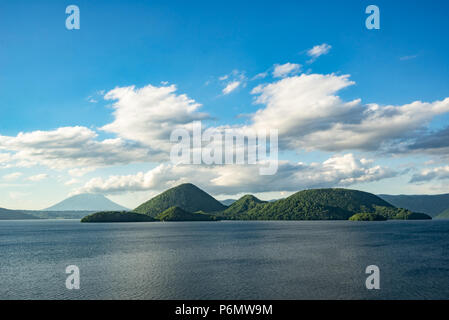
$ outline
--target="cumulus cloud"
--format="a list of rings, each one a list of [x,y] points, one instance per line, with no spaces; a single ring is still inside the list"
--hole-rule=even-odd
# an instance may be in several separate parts
[[[136,162],[161,161],[167,160],[171,146],[169,142],[170,135],[173,130],[178,128],[191,127],[192,121],[207,119],[208,114],[197,112],[201,105],[183,94],[177,94],[175,85],[156,87],[150,85],[140,89],[133,87],[117,88],[106,93],[105,99],[114,101],[113,108],[114,121],[102,127],[101,130],[116,134],[117,138],[98,140],[98,133],[91,129],[82,126],[62,127],[54,130],[44,131],[21,132],[16,136],[0,136],[0,166],[4,168],[15,167],[29,167],[39,165],[43,165],[53,169],[70,169],[71,176],[82,176],[98,167],[127,164]]]
[[[301,68],[301,65],[292,63],[286,63],[282,65],[278,65],[278,64],[274,66],[273,77],[278,78],[286,77],[286,76],[300,72]]]
[[[428,169],[424,169],[420,172],[416,174],[413,175],[410,181],[412,183],[425,182],[433,180],[440,180],[449,179],[449,166],[444,166],[435,168]]]
[[[311,58],[312,59],[308,61],[309,63],[313,62],[319,57],[328,53],[332,47],[329,45],[325,43],[324,43],[320,45],[317,45],[307,51],[307,53]]]
[[[331,157],[322,163],[293,163],[286,161],[280,161],[277,175],[267,176],[259,175],[259,165],[202,166],[162,164],[147,172],[140,172],[133,175],[111,176],[107,179],[99,178],[93,178],[75,192],[81,194],[82,192],[109,194],[142,191],[162,191],[181,183],[190,182],[195,184],[214,194],[236,194],[246,192],[287,191],[295,191],[306,188],[338,186],[349,186],[353,184],[374,181],[394,176],[395,172],[388,169],[373,165],[371,160],[358,159],[352,154]]]
[[[409,152],[415,152],[431,154],[440,155],[449,155],[449,126],[444,129],[433,132],[428,133],[416,138],[413,142],[405,146],[402,151]]]
[[[6,150],[10,155],[4,159],[10,164],[8,166],[29,167],[37,165],[43,165],[53,169],[60,169],[96,166],[103,166],[119,164],[125,164],[150,158],[148,148],[144,148],[119,138],[115,139],[108,139],[100,141],[96,140],[98,134],[88,128],[79,126],[75,127],[64,127],[49,131],[35,131],[27,133],[20,133],[16,136],[0,136],[0,150]]]
[[[397,139],[411,139],[421,134],[419,130],[427,125],[435,116],[449,112],[449,98],[431,103],[418,101],[399,106],[371,104],[363,105],[360,99],[344,101],[336,94],[341,90],[355,84],[349,80],[349,75],[339,75],[303,74],[299,76],[289,77],[270,84],[256,87],[252,92],[256,97],[255,103],[266,105],[252,116],[253,127],[278,129],[280,137],[280,146],[289,149],[301,149],[333,151],[353,150],[376,151]]]
[[[295,163],[280,161],[278,173],[273,176],[259,176],[259,166],[175,166],[167,163],[171,149],[170,136],[173,130],[180,128],[191,131],[194,121],[209,119],[209,114],[200,112],[201,104],[183,94],[178,93],[175,85],[157,87],[149,85],[139,89],[133,86],[113,89],[105,94],[105,99],[112,101],[113,121],[103,126],[99,130],[112,134],[113,138],[101,140],[96,130],[80,126],[58,128],[54,130],[20,133],[15,136],[0,136],[0,168],[25,167],[40,165],[59,170],[66,169],[72,178],[68,185],[79,183],[78,178],[100,167],[143,162],[160,163],[154,170],[133,175],[92,179],[80,189],[89,192],[117,193],[122,191],[161,190],[182,182],[193,182],[217,194],[247,192],[282,191],[294,191],[303,188],[339,185],[343,186],[386,178],[395,174],[387,169],[372,165],[370,161],[357,158],[351,154],[342,156],[334,156],[322,163]],[[429,153],[446,152],[449,148],[449,129],[423,135],[433,117],[449,112],[449,98],[440,101],[428,102],[417,101],[402,105],[363,104],[361,99],[345,100],[339,96],[339,92],[355,84],[348,75],[324,74],[312,74],[292,75],[299,69],[293,63],[279,66],[277,75],[282,78],[252,89],[255,103],[261,106],[249,119],[245,125],[224,126],[212,129],[219,131],[231,127],[236,131],[244,132],[275,129],[279,131],[279,147],[283,150],[317,150],[334,152],[371,151],[391,150],[391,146],[404,145],[408,152],[420,151]],[[232,73],[222,84],[238,80],[242,73]],[[421,177],[417,175],[414,181],[437,174],[429,172]]]
[[[177,89],[175,85],[157,87],[149,85],[137,90],[134,86],[117,88],[108,92],[105,96],[105,99],[114,101],[113,106],[114,110],[113,114],[114,118],[113,122],[102,127],[101,130],[115,134],[124,139],[138,142],[143,145],[153,149],[154,152],[161,151],[167,151],[168,141],[172,131],[178,128],[182,128],[186,125],[194,121],[207,119],[210,117],[205,113],[201,113],[198,111],[201,105],[184,94],[176,94]]]

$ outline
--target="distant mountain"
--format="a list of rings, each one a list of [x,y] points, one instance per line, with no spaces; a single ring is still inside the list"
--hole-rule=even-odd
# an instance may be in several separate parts
[[[449,207],[448,209],[444,211],[434,218],[439,219],[449,219]]]
[[[25,213],[23,211],[17,210],[12,210],[1,208],[0,209],[0,220],[25,220],[40,219],[40,218],[31,214]]]
[[[161,221],[215,221],[218,219],[215,217],[207,214],[199,213],[194,213],[188,212],[178,207],[172,207],[157,215],[156,218],[157,219]]]
[[[237,213],[233,212],[228,217],[225,210],[223,216],[227,218],[248,220],[347,220],[356,213],[375,213],[383,216],[389,219],[393,219],[397,217],[414,218],[409,211],[396,208],[387,202],[372,194],[356,190],[340,189],[315,189],[313,190],[306,190],[298,192],[287,198],[272,202],[253,203],[252,208],[245,212]]]
[[[94,212],[95,211],[47,211],[25,210],[12,210],[8,209],[0,208],[0,220],[18,220],[41,219],[80,219],[85,216]]]
[[[92,194],[82,194],[73,196],[58,203],[42,211],[92,211],[94,212],[99,211],[125,211],[129,209],[115,203],[102,195]]]
[[[226,207],[214,198],[199,188],[192,184],[183,184],[170,189],[155,197],[136,208],[134,212],[146,214],[155,217],[162,212],[172,207],[178,207],[186,211],[191,212],[203,211],[204,212],[209,213],[226,210]]]
[[[386,201],[397,207],[404,208],[414,212],[420,212],[425,213],[433,217],[438,215],[449,208],[449,194],[431,195],[388,195],[382,194],[378,196]]]
[[[222,215],[226,217],[231,218],[238,217],[252,209],[257,207],[258,205],[268,203],[264,201],[263,201],[252,195],[246,195],[234,202],[225,210],[224,211]]]
[[[223,205],[228,206],[232,205],[235,202],[239,200],[237,199],[225,199],[220,201]],[[279,200],[281,199],[274,199],[266,201],[267,202],[274,202]]]
[[[222,200],[219,202],[226,206],[229,206],[238,200],[234,199],[224,199],[226,200]]]

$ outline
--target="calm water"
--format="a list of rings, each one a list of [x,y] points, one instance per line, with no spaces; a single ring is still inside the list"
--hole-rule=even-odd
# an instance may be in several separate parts
[[[0,221],[0,299],[432,299],[449,299],[449,221],[334,222],[225,222],[101,224],[82,224],[77,221]],[[381,290],[369,291],[365,288],[365,267],[372,264],[379,266],[381,271]],[[81,289],[69,291],[65,287],[65,268],[69,265],[78,265],[81,273]]]

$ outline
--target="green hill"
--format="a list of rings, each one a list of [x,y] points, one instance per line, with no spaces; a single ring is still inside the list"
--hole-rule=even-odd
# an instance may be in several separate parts
[[[259,206],[260,205],[267,203],[268,202],[263,201],[252,195],[246,195],[234,202],[222,213],[223,216],[229,219],[237,218],[243,214],[244,214],[250,210]]]
[[[146,202],[132,211],[139,213],[146,214],[154,217],[160,213],[172,207],[178,207],[189,212],[194,212],[201,211],[209,213],[221,211],[225,210],[227,207],[205,192],[192,184],[183,184],[168,190]]]
[[[429,195],[385,195],[383,194],[378,196],[395,206],[400,208],[404,208],[414,212],[421,212],[429,215],[433,217],[438,215],[445,210],[449,208],[449,194]]]
[[[140,213],[121,211],[122,212],[114,211],[110,211],[108,212],[100,212],[89,215],[81,219],[81,222],[86,223],[95,223],[118,222],[149,222],[156,221],[155,219],[147,215],[139,214]]]
[[[360,213],[369,213],[378,214],[388,219],[392,219],[401,214],[401,218],[410,217],[411,211],[396,208],[387,202],[372,194],[356,190],[340,189],[315,189],[313,190],[306,190],[298,192],[287,198],[273,202],[265,203],[258,203],[247,211],[235,212],[226,216],[226,209],[223,215],[227,218],[233,219],[254,220],[346,220],[355,214]]]
[[[227,207],[202,190],[191,184],[183,184],[164,192],[138,207],[132,213],[120,212],[113,212],[99,213],[87,217],[83,220],[91,219],[111,222],[143,219],[141,214],[163,221],[208,221],[221,219],[242,220],[347,220],[353,216],[352,220],[417,219],[432,219],[425,214],[412,212],[406,209],[397,208],[374,194],[355,190],[343,189],[317,189],[300,191],[287,198],[271,202],[262,201],[251,195],[246,195]]]
[[[207,214],[199,213],[194,213],[188,212],[178,207],[172,207],[157,215],[156,218],[157,219],[161,221],[215,221],[218,219],[215,217]]]
[[[437,216],[436,215],[436,219],[449,219],[449,208],[448,208]]]

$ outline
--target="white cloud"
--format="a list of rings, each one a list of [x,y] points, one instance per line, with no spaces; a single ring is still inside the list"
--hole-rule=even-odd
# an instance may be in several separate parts
[[[449,112],[449,98],[440,101],[426,102],[417,101],[400,106],[371,104],[362,104],[360,99],[346,101],[339,96],[340,91],[355,84],[347,75],[303,74],[299,76],[289,76],[253,89],[256,103],[262,105],[258,111],[251,115],[249,123],[244,126],[234,126],[234,130],[264,130],[275,129],[279,130],[280,146],[282,150],[319,150],[335,152],[346,152],[350,150],[377,151],[391,150],[390,146],[415,141],[414,149],[427,150],[441,145],[447,136],[446,132],[439,132],[422,140],[423,130],[434,117]],[[113,121],[100,129],[113,134],[116,138],[100,140],[95,130],[80,126],[59,128],[54,130],[20,133],[15,136],[0,136],[0,168],[42,166],[58,170],[66,169],[72,178],[78,178],[100,167],[143,162],[166,163],[172,145],[168,140],[173,129],[182,128],[190,130],[193,121],[210,118],[207,114],[199,112],[201,105],[186,95],[177,93],[175,85],[158,87],[149,86],[139,89],[132,87],[117,88],[107,93],[105,98],[113,102]],[[82,189],[94,192],[111,192],[149,190],[162,190],[180,182],[192,182],[212,189],[214,193],[281,191],[293,191],[308,187],[346,185],[390,177],[391,172],[362,159],[358,160],[352,155],[335,156],[322,163],[298,164],[281,161],[278,174],[270,177],[259,177],[257,166],[245,166],[187,167],[162,164],[149,172],[134,175],[92,179]],[[71,185],[81,181],[73,179],[66,183]],[[234,75],[239,78],[241,72]],[[229,127],[225,125],[217,130]]]
[[[167,152],[168,143],[171,132],[177,128],[182,128],[192,122],[198,120],[202,120],[210,118],[207,114],[198,112],[201,105],[184,94],[177,94],[175,85],[156,87],[149,85],[138,90],[134,86],[118,88],[110,91],[105,95],[105,99],[114,101],[113,108],[114,121],[100,128],[107,132],[114,133],[123,139],[135,141],[149,148],[155,154],[162,152]]]
[[[346,102],[338,96],[337,92],[354,84],[354,82],[349,80],[349,75],[339,75],[303,74],[299,76],[289,77],[267,85],[257,87],[251,92],[257,96],[255,102],[266,106],[259,110],[252,116],[253,123],[252,127],[259,129],[279,129],[280,147],[291,149],[323,150],[328,151],[359,150],[378,151],[381,147],[385,147],[396,139],[408,139],[421,134],[420,130],[430,122],[435,116],[449,112],[449,97],[444,100],[430,103],[418,101],[399,106],[388,105],[384,106],[376,104],[362,105],[360,98]]]
[[[113,109],[114,121],[102,127],[102,130],[117,134],[118,138],[99,140],[96,132],[88,128],[79,126],[71,127],[64,127],[48,131],[21,132],[16,136],[0,136],[0,153],[1,167],[30,167],[38,165],[46,166],[52,169],[70,169],[69,174],[73,176],[81,176],[99,167],[143,162],[167,160],[170,148],[169,138],[172,131],[177,128],[191,127],[191,122],[208,118],[207,114],[197,112],[201,105],[184,95],[175,93],[176,87],[172,85],[167,87],[159,87],[147,86],[141,89],[133,87],[117,88],[107,93],[105,99],[114,100]]]
[[[247,78],[244,71],[240,71],[236,69],[237,70],[234,70],[230,73],[221,77],[219,77],[219,80],[223,82],[224,88],[222,89],[222,93],[223,95],[227,95],[233,92],[238,88],[241,87],[245,87],[247,82]]]
[[[274,67],[273,76],[276,78],[285,77],[289,75],[298,73],[301,69],[301,65],[297,64],[290,63],[286,63],[282,65],[275,65]]]
[[[64,183],[64,185],[68,186],[72,186],[72,185],[80,183],[81,182],[77,179],[74,178]]]
[[[414,174],[410,182],[412,183],[423,182],[434,180],[442,180],[449,179],[449,166],[444,166],[440,167],[428,169],[428,168],[422,170],[420,173]]]
[[[252,80],[263,79],[267,77],[268,76],[268,72],[261,72],[263,73],[259,73],[252,78]]]
[[[320,45],[317,45],[307,51],[307,53],[312,59],[308,61],[310,63],[314,61],[319,57],[328,53],[332,47],[329,45],[325,43],[324,43]]]
[[[101,141],[96,140],[97,134],[90,129],[78,126],[76,127],[64,127],[49,131],[35,131],[27,133],[20,133],[16,136],[0,136],[0,150],[6,150],[9,155],[6,159],[11,167],[29,167],[39,165],[43,165],[53,169],[67,169],[82,168],[87,171],[86,167],[94,166],[105,166],[119,164],[127,164],[132,162],[148,160],[150,158],[147,148],[131,143],[119,138],[115,139],[108,139]]]
[[[13,172],[15,173],[11,173],[3,176],[3,180],[9,181],[13,181],[18,179],[19,178],[24,174],[20,172]]]
[[[235,90],[240,86],[241,82],[239,81],[232,81],[234,82],[230,82],[222,91],[225,95],[229,94]]]
[[[394,176],[395,173],[388,169],[372,165],[370,161],[363,159],[357,159],[352,153],[340,156],[335,156],[322,163],[314,163],[308,164],[283,161],[279,162],[279,169],[276,175],[266,176],[259,175],[259,165],[197,166],[189,165],[177,166],[169,164],[162,164],[147,172],[140,172],[134,175],[112,176],[106,179],[100,178],[91,179],[83,187],[78,189],[75,193],[84,193],[82,192],[109,194],[126,192],[149,191],[161,191],[179,184],[189,182],[193,183],[213,194],[236,194],[244,192],[249,192],[253,193],[271,191],[297,191],[305,188],[339,186],[348,186],[353,184],[374,181]]]
[[[39,175],[34,175],[27,178],[27,180],[35,182],[38,182],[44,180],[48,178],[48,174],[37,174]]]

